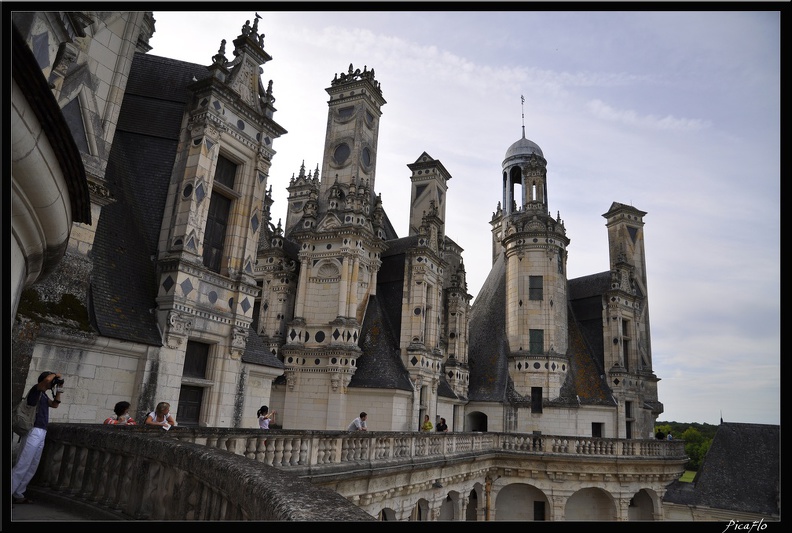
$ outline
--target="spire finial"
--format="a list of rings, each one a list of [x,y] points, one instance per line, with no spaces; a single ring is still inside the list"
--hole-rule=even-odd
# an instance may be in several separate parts
[[[524,113],[524,105],[525,99],[523,95],[521,95],[521,102],[522,122],[522,138],[525,138],[525,132]]]

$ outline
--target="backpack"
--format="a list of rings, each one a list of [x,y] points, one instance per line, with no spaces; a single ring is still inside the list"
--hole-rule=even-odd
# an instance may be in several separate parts
[[[35,405],[28,405],[26,396],[18,403],[13,412],[12,423],[13,432],[17,434],[20,438],[26,435],[34,425],[40,397]]]

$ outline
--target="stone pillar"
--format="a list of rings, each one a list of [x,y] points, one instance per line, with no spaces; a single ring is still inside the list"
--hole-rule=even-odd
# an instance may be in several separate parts
[[[342,259],[339,287],[339,298],[337,316],[347,316],[346,311],[350,273],[349,275],[350,265],[349,258],[345,255]]]
[[[548,517],[553,521],[563,521],[565,516],[564,510],[567,499],[566,497],[557,496],[553,496],[549,498],[551,505],[552,511],[552,516]]]
[[[466,514],[467,506],[469,502],[469,497],[465,494],[469,494],[469,491],[465,493],[461,493],[455,502],[455,516],[457,521],[466,521]]]
[[[629,521],[629,508],[630,496],[620,496],[616,501],[616,521]]]

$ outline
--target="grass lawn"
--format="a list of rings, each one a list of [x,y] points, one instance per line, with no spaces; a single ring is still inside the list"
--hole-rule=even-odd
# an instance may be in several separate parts
[[[696,472],[694,471],[690,471],[686,470],[679,479],[679,481],[684,482],[692,482],[695,476]]]

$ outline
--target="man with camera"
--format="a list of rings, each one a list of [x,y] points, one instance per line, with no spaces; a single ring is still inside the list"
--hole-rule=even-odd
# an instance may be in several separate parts
[[[29,504],[34,502],[24,496],[27,486],[37,470],[45,442],[46,433],[49,420],[49,408],[58,408],[61,402],[62,387],[64,383],[61,374],[47,371],[40,374],[37,384],[31,388],[26,397],[28,405],[37,405],[36,417],[33,428],[23,438],[18,459],[12,470],[12,498],[14,504]],[[47,389],[51,391],[52,399],[46,394]]]

